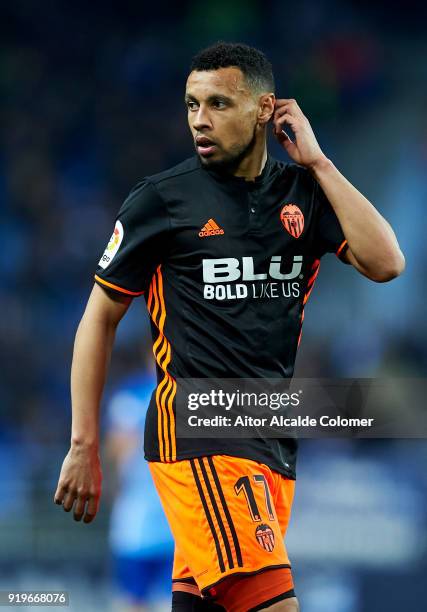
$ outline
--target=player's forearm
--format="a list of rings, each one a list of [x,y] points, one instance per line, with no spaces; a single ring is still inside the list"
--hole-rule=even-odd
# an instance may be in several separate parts
[[[71,373],[72,423],[71,442],[73,446],[99,446],[99,408],[114,341],[116,327],[110,322],[101,318],[95,318],[85,315],[81,321],[76,335]]]
[[[311,168],[312,172],[332,206],[337,216],[351,251],[365,274],[374,280],[389,280],[397,276],[403,271],[405,263],[395,235],[390,225],[375,208],[337,169],[329,159],[325,158]]]

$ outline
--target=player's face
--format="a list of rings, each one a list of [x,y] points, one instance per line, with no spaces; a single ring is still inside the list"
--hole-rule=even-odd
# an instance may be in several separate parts
[[[233,67],[228,67],[210,71],[194,71],[190,73],[187,82],[185,99],[188,111],[188,120],[197,153],[202,163],[207,166],[227,166],[238,165],[253,149],[255,143],[259,104],[257,99],[249,88],[240,69]]]

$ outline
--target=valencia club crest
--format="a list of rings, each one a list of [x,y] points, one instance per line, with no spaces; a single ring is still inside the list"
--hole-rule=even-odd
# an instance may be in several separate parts
[[[284,227],[288,232],[292,236],[297,239],[302,234],[304,227],[304,216],[302,212],[299,207],[295,204],[285,204],[282,209],[280,215],[281,221]]]
[[[257,540],[261,547],[263,547],[266,551],[271,552],[273,551],[275,544],[275,537],[272,528],[265,524],[261,524],[256,528],[255,535]]]

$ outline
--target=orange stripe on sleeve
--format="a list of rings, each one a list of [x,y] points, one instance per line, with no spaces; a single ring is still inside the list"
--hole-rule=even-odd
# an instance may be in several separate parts
[[[341,244],[337,251],[336,252],[336,256],[340,257],[339,256],[346,245],[348,244],[346,238]]]
[[[108,287],[115,290],[128,295],[135,296],[139,296],[145,293],[144,292],[144,291],[137,292],[133,292],[125,289],[114,284],[108,282],[104,280],[97,275],[94,276],[95,280]]]
[[[319,270],[319,268],[317,268],[310,278],[307,284],[308,289],[309,288],[315,280],[318,274]]]
[[[153,296],[153,292],[152,281],[150,284],[149,290],[149,294],[147,303],[147,307],[148,311],[150,314],[151,316],[151,307]]]

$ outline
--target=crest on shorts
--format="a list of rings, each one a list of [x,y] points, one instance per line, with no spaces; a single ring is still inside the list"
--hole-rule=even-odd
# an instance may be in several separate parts
[[[295,238],[299,238],[303,231],[304,227],[304,216],[302,212],[299,207],[295,204],[289,203],[291,204],[285,204],[282,209],[280,214],[280,218],[283,225],[290,235]]]
[[[275,538],[273,530],[269,526],[265,524],[261,524],[256,528],[255,535],[258,542],[266,551],[271,552],[273,551],[275,544]]]

